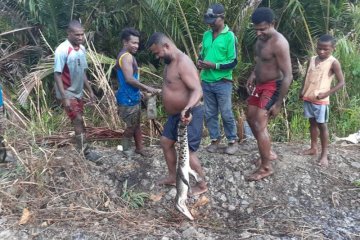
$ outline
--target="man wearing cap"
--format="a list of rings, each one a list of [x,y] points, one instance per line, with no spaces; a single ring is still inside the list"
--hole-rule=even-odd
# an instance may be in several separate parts
[[[235,35],[224,22],[224,6],[217,3],[210,6],[204,16],[204,22],[212,28],[204,33],[202,41],[202,47],[198,61],[197,66],[201,71],[200,76],[202,81],[205,109],[205,120],[211,139],[211,144],[207,147],[207,151],[212,152],[218,152],[219,145],[221,138],[218,114],[220,110],[225,133],[228,143],[225,153],[230,154],[235,154],[237,150],[237,131],[236,124],[232,108],[232,102],[231,98],[232,92],[232,71],[235,67],[237,63],[237,39]]]

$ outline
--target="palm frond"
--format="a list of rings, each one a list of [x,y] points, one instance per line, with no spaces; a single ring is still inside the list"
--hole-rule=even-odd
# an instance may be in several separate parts
[[[18,87],[19,91],[18,98],[18,102],[22,105],[24,105],[30,94],[33,90],[36,87],[40,86],[42,82],[42,80],[46,78],[48,76],[53,73],[53,66],[54,60],[53,56],[51,56],[44,59],[42,59],[38,65],[32,69],[32,71],[19,82]]]
[[[10,34],[11,34],[22,31],[29,30],[34,28],[36,27],[24,27],[22,28],[16,29],[9,31],[1,33],[0,32],[0,37],[3,36]]]
[[[3,51],[3,56],[0,59],[0,69],[2,64],[3,65],[5,62],[12,61],[19,61],[25,57],[26,57],[26,53],[41,53],[42,49],[40,47],[34,46],[24,46],[13,51],[5,53],[4,53],[7,50]],[[11,46],[7,47],[10,48],[10,47]]]

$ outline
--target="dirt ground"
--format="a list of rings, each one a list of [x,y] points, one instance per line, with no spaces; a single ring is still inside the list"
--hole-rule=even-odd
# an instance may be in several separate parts
[[[316,165],[316,156],[302,156],[297,153],[309,146],[299,143],[275,143],[273,148],[280,158],[272,163],[276,171],[274,175],[257,182],[247,182],[244,177],[256,169],[250,161],[258,156],[255,141],[246,141],[241,144],[238,152],[233,156],[217,153],[207,153],[203,147],[199,151],[199,157],[205,170],[209,191],[201,196],[188,198],[187,205],[195,217],[195,221],[189,221],[176,211],[174,205],[175,187],[157,186],[156,181],[167,173],[166,167],[160,147],[155,145],[148,148],[152,155],[145,158],[137,155],[130,158],[126,157],[115,148],[94,143],[96,151],[103,156],[97,163],[87,161],[69,145],[61,148],[46,146],[29,149],[13,155],[13,160],[0,166],[0,239],[72,239],[76,240],[95,239],[243,239],[360,239],[360,188],[353,183],[360,178],[360,145],[332,144],[330,148],[330,167],[322,168]]]

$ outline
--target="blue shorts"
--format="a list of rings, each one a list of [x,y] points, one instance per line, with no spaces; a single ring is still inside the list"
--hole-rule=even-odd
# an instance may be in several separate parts
[[[310,102],[306,101],[304,101],[304,116],[307,118],[315,118],[316,122],[319,123],[327,123],[329,118],[329,109],[328,105],[320,105],[314,104]]]
[[[192,110],[192,120],[188,126],[188,142],[190,151],[195,152],[197,151],[200,145],[201,139],[202,137],[203,119],[204,114],[202,105],[201,105],[194,107]],[[178,124],[180,120],[180,114],[176,114],[168,117],[168,119],[164,126],[163,134],[161,134],[165,137],[174,141],[177,141],[177,134]]]

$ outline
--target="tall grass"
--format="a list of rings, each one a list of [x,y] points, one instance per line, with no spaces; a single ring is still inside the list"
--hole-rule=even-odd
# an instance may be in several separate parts
[[[331,106],[331,109],[329,127],[333,133],[337,136],[346,136],[352,133],[354,133],[360,130],[360,98],[358,94],[356,97],[350,98],[349,102],[342,108],[337,105]]]
[[[349,35],[341,37],[338,41],[334,55],[340,62],[344,73],[346,86],[331,98],[331,112],[334,116],[330,118],[330,126],[338,136],[344,136],[356,132],[360,129],[360,86],[358,82],[360,77],[360,50],[359,43],[356,36],[359,33],[355,33],[356,35]]]
[[[340,29],[339,25],[332,24],[331,19],[332,15],[329,11],[330,1],[326,3],[325,19],[322,14],[314,14],[323,12],[322,2],[316,3],[310,9],[304,1],[263,1],[262,5],[267,4],[276,10],[280,32],[284,33],[292,44],[300,42],[298,49],[293,48],[293,53],[299,55],[316,42],[311,38],[327,30],[331,31],[340,36],[335,54],[341,63],[345,74],[346,88],[331,97],[331,113],[329,127],[338,135],[345,135],[356,131],[359,127],[357,120],[360,86],[356,81],[360,76],[360,58],[358,37],[360,33],[359,23],[360,11],[356,5],[349,5],[345,14],[351,14],[354,21],[354,30],[349,34],[343,33],[347,28]],[[134,14],[134,7],[130,12],[134,19],[129,18],[126,22],[137,22],[138,28],[149,34],[154,31],[162,31],[172,36],[178,46],[192,56],[196,55],[196,45],[200,43],[202,34],[206,27],[201,21],[204,10],[208,7],[209,1],[142,1],[135,10],[138,14]],[[29,102],[22,109],[25,116],[32,120],[28,128],[36,133],[47,134],[58,130],[67,124],[65,115],[54,110],[51,106],[55,101],[50,93],[53,85],[52,72],[53,59],[51,54],[48,58],[42,59],[37,66],[33,67],[31,73],[20,82],[19,99],[22,103],[29,98]],[[86,108],[85,113],[86,119],[94,125],[105,125],[111,128],[118,128],[123,126],[116,113],[116,104],[113,90],[109,85],[109,70],[115,59],[107,58],[97,53],[98,49],[89,44],[90,77],[95,82],[94,87],[103,89],[103,94],[93,109]],[[246,46],[247,42],[253,46],[254,35],[247,34],[249,26],[249,16],[253,10],[261,1],[253,0],[246,1],[221,1],[227,8],[227,15],[226,20],[236,33],[239,39],[239,50],[243,51],[239,56],[239,63],[233,75],[239,77],[234,86],[234,91],[238,86],[243,86],[253,65],[247,62],[247,55],[252,56],[252,51]],[[301,75],[293,82],[285,103],[287,112],[283,111],[277,119],[270,121],[269,128],[275,140],[280,141],[300,140],[308,138],[308,122],[303,116],[302,101],[298,99],[299,90],[303,76]],[[154,86],[160,86],[161,79],[153,72],[163,72],[160,67],[158,71],[150,67],[141,69],[142,76],[141,81]],[[160,103],[158,109],[160,118],[166,116],[163,107]],[[346,20],[345,16],[341,15],[340,11],[333,16]],[[327,27],[322,28],[323,24],[309,19],[320,19]],[[120,28],[124,22],[121,18],[116,28]],[[56,27],[53,22],[49,22],[48,28]],[[110,33],[114,28],[105,28]],[[47,14],[38,10],[38,14]],[[240,98],[233,102],[241,102]],[[330,29],[335,26],[339,29]],[[144,62],[151,61],[147,58]],[[100,18],[106,18],[105,14]],[[300,64],[303,68],[306,64]],[[93,18],[88,16],[88,20]]]

